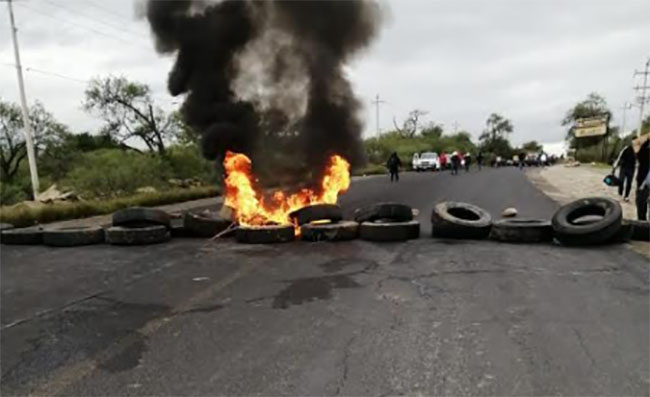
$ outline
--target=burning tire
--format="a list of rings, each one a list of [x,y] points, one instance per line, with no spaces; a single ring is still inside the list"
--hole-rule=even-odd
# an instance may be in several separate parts
[[[317,204],[304,207],[289,214],[290,218],[295,221],[299,225],[304,225],[314,221],[328,220],[334,223],[343,219],[343,214],[341,209],[338,205],[332,204]]]
[[[233,222],[232,220],[224,218],[216,214],[209,216],[201,214],[186,213],[184,217],[184,228],[187,236],[209,238],[214,236],[229,227]]]
[[[283,243],[293,241],[295,237],[294,226],[292,225],[265,225],[263,226],[240,226],[236,229],[235,234],[236,239],[239,243],[254,244],[262,244]]]
[[[567,245],[594,245],[604,243],[610,241],[619,231],[621,227],[622,217],[622,210],[620,204],[612,199],[601,197],[593,197],[577,200],[562,207],[553,216],[552,223],[555,238],[561,243]],[[580,222],[580,218],[586,217],[591,215],[598,218],[587,222]]]
[[[13,229],[15,227],[11,224],[7,223],[0,223],[0,231]]]
[[[359,233],[359,223],[352,221],[342,221],[338,222],[325,224],[306,224],[301,227],[301,236],[303,240],[310,241],[341,241],[352,240],[358,237]]]
[[[115,245],[144,245],[160,243],[168,241],[170,238],[170,231],[166,226],[160,225],[151,225],[153,226],[137,227],[130,227],[116,226],[110,227],[105,231],[106,242]]]
[[[143,207],[131,207],[114,212],[112,216],[112,222],[113,226],[134,227],[144,227],[154,225],[162,225],[170,228],[170,217],[168,213],[164,211],[156,209]]]
[[[379,203],[356,209],[354,218],[358,223],[367,222],[373,222],[382,219],[390,220],[396,222],[407,222],[413,220],[413,212],[412,208],[406,205],[395,203]]]
[[[411,239],[418,239],[420,232],[420,225],[418,221],[410,220],[412,221],[400,222],[364,222],[359,225],[359,234],[361,239],[371,241],[385,242],[398,241],[405,241]]]
[[[55,229],[43,230],[43,244],[50,246],[62,247],[71,246],[78,246],[102,243],[105,238],[104,229],[99,226],[92,226],[88,227],[70,227]]]
[[[646,221],[632,220],[626,220],[632,226],[631,239],[639,241],[646,241],[650,242],[650,222]]]
[[[431,215],[432,227],[432,236],[442,238],[469,239],[482,239],[488,237],[490,232],[492,223],[490,214],[482,208],[467,203],[455,202],[443,202],[436,204]]]
[[[495,240],[504,242],[525,243],[543,242],[552,241],[553,235],[553,230],[550,221],[534,219],[506,219],[493,222],[491,230],[490,237]]]
[[[43,231],[42,227],[29,227],[27,228],[22,228],[3,230],[0,234],[0,241],[2,244],[15,245],[37,245],[43,243]]]

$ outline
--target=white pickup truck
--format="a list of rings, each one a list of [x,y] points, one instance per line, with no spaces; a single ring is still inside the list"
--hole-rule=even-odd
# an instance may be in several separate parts
[[[420,154],[414,153],[412,161],[412,168],[417,172],[430,170],[435,171],[440,169],[440,160],[438,154],[434,152],[424,152]]]

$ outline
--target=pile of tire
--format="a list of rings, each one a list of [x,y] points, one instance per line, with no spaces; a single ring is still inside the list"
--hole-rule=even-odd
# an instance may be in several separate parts
[[[357,209],[355,212],[354,220],[359,224],[359,236],[362,240],[381,242],[394,242],[420,238],[420,225],[418,221],[413,219],[413,209],[409,206],[403,204],[388,202],[371,205]]]
[[[552,219],[553,234],[556,241],[562,245],[573,246],[585,246],[606,244],[626,241],[632,239],[646,241],[650,241],[650,229],[647,222],[624,220],[622,208],[618,202],[612,199],[604,197],[588,197],[574,201],[563,206],[555,213]]]
[[[492,220],[490,214],[485,210],[477,206],[470,204],[461,202],[445,201],[435,205],[431,215],[432,229],[432,236],[437,238],[460,239],[483,239],[489,236],[492,226]]]
[[[106,242],[115,245],[144,245],[160,243],[168,241],[171,237],[171,220],[170,216],[167,212],[153,208],[137,207],[132,207],[116,211],[112,216],[112,226],[107,228],[105,232]]]
[[[342,210],[338,205],[330,204],[318,204],[304,207],[291,213],[290,216],[296,225],[300,226],[300,235],[302,240],[311,242],[328,241],[332,242],[341,241],[349,241],[357,238],[359,234],[359,223],[354,221],[343,220],[343,214]]]

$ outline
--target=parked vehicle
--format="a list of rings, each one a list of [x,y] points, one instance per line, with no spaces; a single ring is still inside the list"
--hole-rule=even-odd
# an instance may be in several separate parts
[[[416,171],[425,171],[430,170],[435,171],[440,169],[440,160],[438,154],[434,152],[424,152],[420,154],[416,153],[413,156],[412,164],[412,168]]]

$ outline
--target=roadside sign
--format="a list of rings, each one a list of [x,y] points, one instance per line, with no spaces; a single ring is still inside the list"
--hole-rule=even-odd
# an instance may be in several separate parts
[[[577,119],[574,126],[574,136],[577,138],[598,136],[605,135],[607,132],[608,118],[605,116],[596,117]]]

